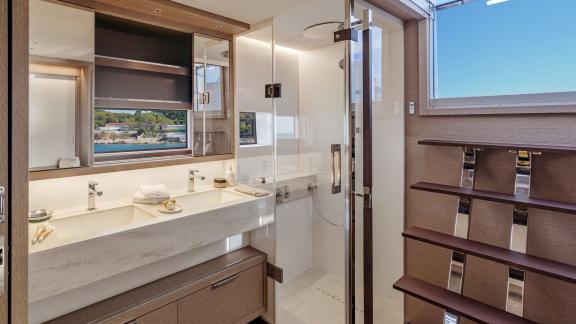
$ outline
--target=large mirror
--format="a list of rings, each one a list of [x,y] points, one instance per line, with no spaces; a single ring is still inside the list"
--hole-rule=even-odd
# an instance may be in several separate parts
[[[93,12],[57,3],[40,0],[30,0],[29,22],[30,70],[29,95],[29,166],[32,171],[60,168],[71,168],[91,165],[90,129],[79,125],[90,125],[92,106],[91,93],[93,73],[94,51],[94,20],[95,16]]]
[[[215,155],[232,153],[233,148],[232,141],[233,135],[232,128],[233,122],[232,97],[230,84],[231,76],[230,51],[230,41],[212,38],[195,34],[194,39],[194,65],[193,69],[194,81],[194,123],[193,150],[195,156]]]

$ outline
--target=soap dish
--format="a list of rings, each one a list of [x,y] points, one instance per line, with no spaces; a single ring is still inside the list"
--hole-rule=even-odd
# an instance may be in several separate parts
[[[164,207],[160,207],[158,210],[160,212],[167,214],[174,214],[179,213],[183,211],[183,207],[179,204],[176,204],[174,209],[172,210],[165,209]]]
[[[53,213],[53,211],[44,209],[39,209],[35,210],[32,210],[29,215],[28,217],[28,221],[32,223],[42,222],[48,220],[52,217]]]

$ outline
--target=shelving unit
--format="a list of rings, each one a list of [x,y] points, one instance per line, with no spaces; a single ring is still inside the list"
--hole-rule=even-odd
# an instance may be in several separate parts
[[[418,144],[425,145],[456,147],[472,147],[476,149],[497,150],[519,150],[537,152],[562,153],[576,153],[576,147],[567,146],[530,144],[518,143],[507,143],[485,142],[471,142],[465,141],[443,140],[438,140],[428,139],[418,141]]]
[[[449,310],[450,312],[477,322],[496,324],[524,324],[533,322],[499,309],[453,292],[414,278],[408,276],[404,276],[393,285],[394,288],[407,294],[442,308]]]
[[[464,254],[471,255],[526,270],[552,277],[569,282],[576,283],[576,267],[542,258],[521,253],[498,247],[469,240],[459,238],[449,235],[417,227],[411,227],[404,231],[402,235],[406,238],[457,251]]]
[[[463,196],[483,200],[510,204],[519,205],[552,211],[576,214],[576,204],[566,203],[548,200],[519,196],[495,192],[457,187],[445,185],[423,182],[419,182],[410,186],[411,189],[455,196]]]
[[[191,76],[191,69],[188,67],[171,65],[149,62],[120,58],[106,56],[96,55],[95,58],[95,62],[96,66],[103,66],[123,69],[143,71],[167,74],[170,74],[186,76]]]
[[[572,214],[576,214],[576,203],[561,202],[530,197],[533,155],[541,155],[546,153],[563,154],[576,154],[576,147],[567,146],[515,143],[476,142],[429,139],[418,141],[418,144],[461,148],[463,152],[461,186],[453,186],[435,183],[421,182],[410,185],[410,189],[459,197],[455,224],[454,235],[449,235],[418,227],[410,227],[403,232],[403,237],[425,243],[452,250],[448,290],[440,288],[420,280],[405,276],[394,284],[394,288],[432,304],[445,309],[444,321],[457,322],[459,316],[482,322],[493,323],[531,323],[523,318],[525,271],[537,273],[571,283],[576,283],[576,266],[526,254],[529,212],[529,208]],[[450,280],[462,278],[464,271],[466,255],[471,255],[503,264],[509,266],[507,287],[506,312],[461,295],[462,282]],[[509,249],[468,240],[472,202],[476,199],[514,205],[510,233]],[[477,164],[477,153],[486,150],[504,150],[516,154],[515,169],[516,175],[513,194],[474,189],[474,177]]]

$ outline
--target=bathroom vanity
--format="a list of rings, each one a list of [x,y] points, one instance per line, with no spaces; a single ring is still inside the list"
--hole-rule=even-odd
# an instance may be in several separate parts
[[[266,257],[263,253],[248,247],[225,255],[121,294],[48,322],[54,324],[63,323],[119,323],[142,324],[225,323],[246,323],[263,314],[266,307]]]
[[[274,195],[258,198],[237,192],[232,189],[215,189],[205,188],[193,193],[183,192],[172,195],[183,208],[182,212],[175,214],[165,214],[159,211],[160,206],[139,204],[128,201],[120,201],[101,206],[95,211],[80,209],[57,211],[48,223],[55,226],[54,232],[42,243],[29,246],[29,301],[33,302],[43,299],[175,256],[230,237],[262,227],[274,221]],[[34,234],[38,225],[33,223],[29,225],[30,237]]]

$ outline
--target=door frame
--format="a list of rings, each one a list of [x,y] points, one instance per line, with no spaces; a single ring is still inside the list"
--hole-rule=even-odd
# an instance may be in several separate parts
[[[4,254],[5,274],[5,293],[0,302],[0,323],[28,323],[28,157],[28,62],[29,58],[28,39],[28,11],[29,1],[23,1],[1,0],[0,5],[0,21],[5,22],[0,28],[0,114],[3,118],[0,122],[0,163],[0,181],[6,189],[5,212],[6,222],[0,228],[5,236],[5,250]]]

